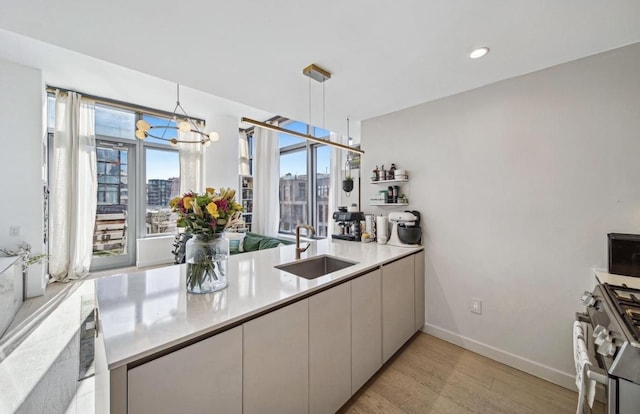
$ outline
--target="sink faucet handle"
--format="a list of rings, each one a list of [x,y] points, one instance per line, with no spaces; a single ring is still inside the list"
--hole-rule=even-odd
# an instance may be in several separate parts
[[[310,246],[310,242],[307,242],[307,245],[303,248],[300,247],[300,228],[304,228],[308,230],[308,235],[311,236],[315,234],[315,230],[313,226],[305,224],[301,224],[296,226],[296,259],[300,259],[300,253],[305,252]]]

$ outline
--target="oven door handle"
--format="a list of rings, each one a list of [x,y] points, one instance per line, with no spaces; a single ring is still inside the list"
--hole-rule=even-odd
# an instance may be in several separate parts
[[[608,384],[608,378],[607,373],[603,370],[599,368],[589,367],[587,367],[587,377],[601,384],[606,385]]]
[[[591,320],[588,314],[586,313],[576,312],[576,320],[580,322],[584,322],[590,324],[591,322]]]
[[[586,374],[588,378],[593,380],[601,384],[606,385],[608,384],[608,375],[606,371],[593,363],[597,361],[597,357],[589,351],[589,359],[591,364],[587,365],[586,370]],[[576,320],[583,323],[591,324],[591,320],[588,314],[584,313],[576,312]],[[589,335],[585,331],[585,336],[589,337],[588,340],[585,337],[585,342],[587,342],[589,346],[588,349],[592,350],[594,345]]]

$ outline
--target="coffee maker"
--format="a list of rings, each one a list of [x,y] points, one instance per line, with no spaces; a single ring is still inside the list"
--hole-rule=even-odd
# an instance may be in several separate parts
[[[340,234],[332,234],[332,238],[342,240],[357,241],[361,241],[361,221],[364,221],[365,217],[363,212],[358,212],[338,211],[333,213],[333,218],[337,223],[340,229]]]

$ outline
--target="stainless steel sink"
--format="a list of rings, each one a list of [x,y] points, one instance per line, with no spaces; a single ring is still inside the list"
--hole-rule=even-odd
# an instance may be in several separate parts
[[[310,258],[276,266],[275,268],[288,272],[307,279],[313,279],[345,268],[358,263],[338,258],[333,256],[325,255]]]

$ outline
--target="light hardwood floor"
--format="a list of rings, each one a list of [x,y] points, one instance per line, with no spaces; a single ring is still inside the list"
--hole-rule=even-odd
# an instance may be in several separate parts
[[[403,413],[449,413],[453,414],[476,413],[506,413],[511,414],[542,413],[576,413],[577,393],[525,373],[426,334],[419,333],[367,384],[341,409],[341,413],[355,414],[374,413],[386,414]],[[599,404],[592,412],[604,413],[603,405]]]

